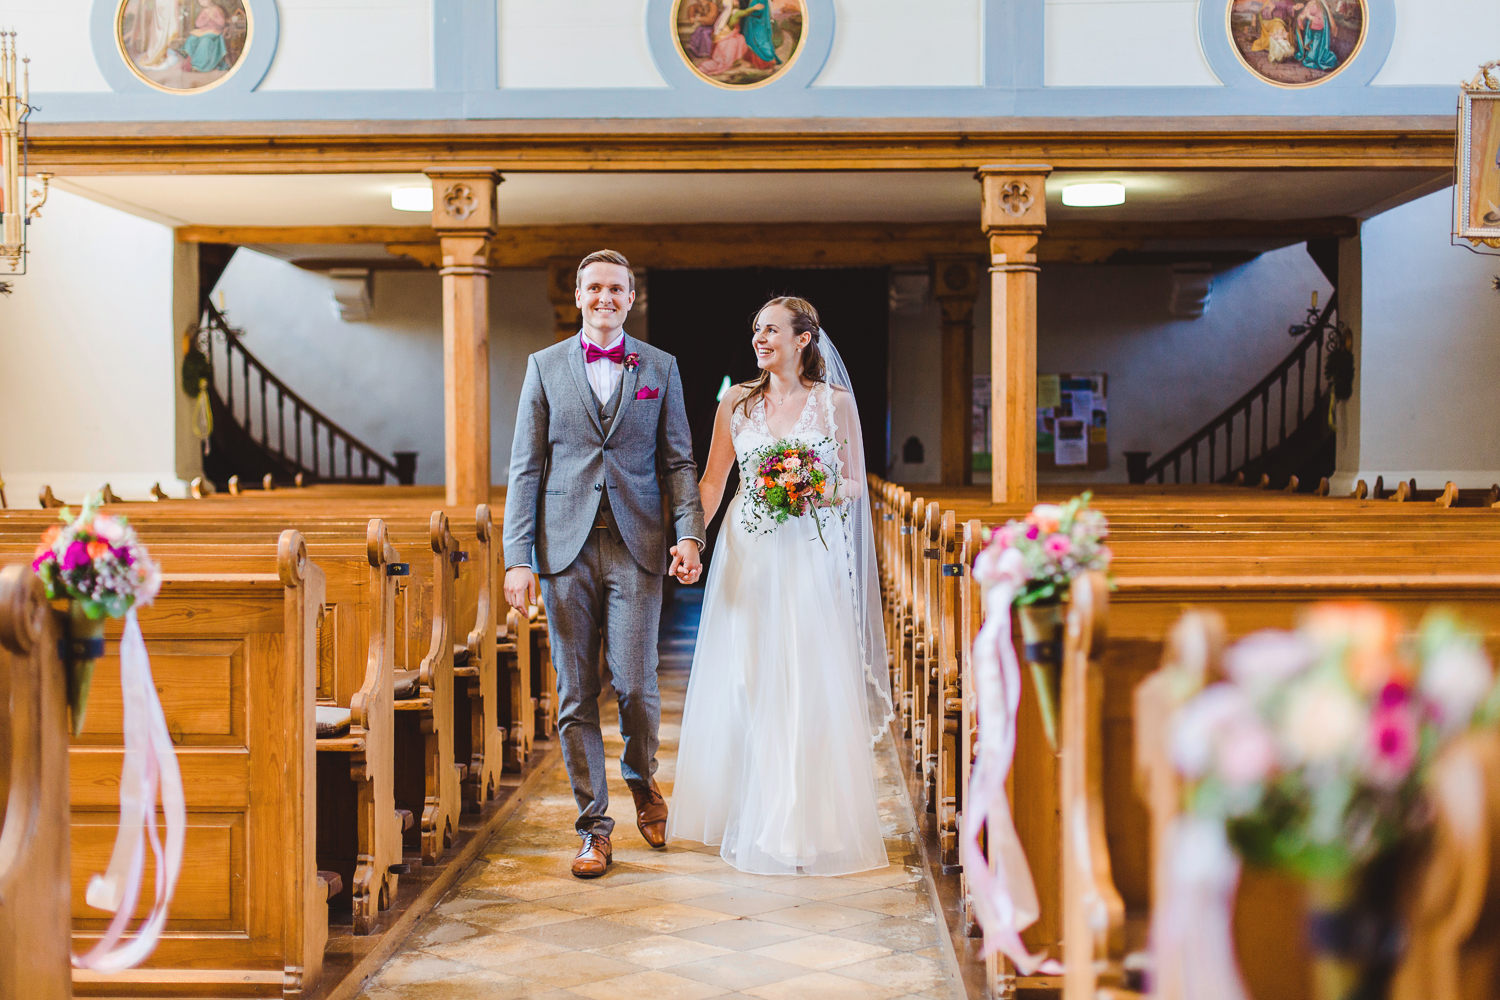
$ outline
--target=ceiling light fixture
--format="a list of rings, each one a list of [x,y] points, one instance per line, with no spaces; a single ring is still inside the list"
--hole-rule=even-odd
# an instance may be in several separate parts
[[[1062,189],[1062,202],[1066,207],[1103,207],[1120,205],[1125,202],[1125,185],[1115,182],[1072,184]]]
[[[414,185],[395,188],[391,193],[391,204],[393,209],[410,212],[425,212],[430,213],[433,209],[433,193],[430,185]]]

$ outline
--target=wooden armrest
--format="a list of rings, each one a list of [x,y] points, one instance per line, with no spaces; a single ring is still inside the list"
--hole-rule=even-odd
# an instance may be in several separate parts
[[[396,701],[394,707],[396,711],[431,711],[433,707],[433,702],[431,697],[422,697]]]
[[[497,645],[497,651],[501,654],[514,654],[518,652],[518,647],[516,642],[512,640],[499,642]]]
[[[414,813],[410,810],[397,808],[395,812],[399,821],[401,830],[404,832],[412,829],[415,823]]]
[[[317,876],[319,883],[326,887],[327,898],[331,899],[342,891],[343,885],[341,876],[337,872],[319,871]]]
[[[330,738],[320,738],[316,741],[317,751],[322,752],[356,752],[363,751],[365,747],[365,737],[342,736]]]
[[[477,678],[481,675],[478,666],[462,666],[460,667],[455,667],[454,674],[455,678]]]

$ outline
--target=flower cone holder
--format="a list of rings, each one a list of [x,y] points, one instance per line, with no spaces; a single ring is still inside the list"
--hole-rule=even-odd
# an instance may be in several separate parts
[[[1052,600],[1017,606],[1016,610],[1023,642],[1023,653],[1030,672],[1043,726],[1051,749],[1056,752],[1058,748],[1057,727],[1057,709],[1061,696],[1061,672],[1065,616],[1062,601]]]
[[[67,684],[72,736],[77,737],[81,735],[94,672],[99,658],[103,657],[105,618],[89,618],[80,601],[70,601],[68,608],[68,635],[64,641],[63,658],[67,666]]]

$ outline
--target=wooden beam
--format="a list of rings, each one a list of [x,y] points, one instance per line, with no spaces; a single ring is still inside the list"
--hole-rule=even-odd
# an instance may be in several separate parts
[[[932,257],[987,254],[987,241],[971,222],[931,223],[809,223],[625,224],[496,227],[490,253],[490,267],[542,269],[558,260],[577,259],[604,246],[619,249],[639,267],[846,266],[926,265]],[[1111,222],[1075,219],[1051,223],[1035,250],[1039,261],[1054,263],[1098,263],[1120,250],[1140,250],[1144,241],[1155,239],[1273,239],[1290,241],[1355,235],[1358,221],[1345,217],[1257,220],[1222,219]],[[293,245],[384,245],[394,255],[428,267],[440,266],[436,236],[431,228],[379,226],[224,227],[188,226],[176,230],[179,242]],[[298,263],[314,270],[341,265],[312,258]]]
[[[980,256],[967,255],[959,257],[936,257],[932,263],[931,287],[942,312],[941,341],[941,483],[946,486],[968,485],[972,480],[973,351],[975,303],[981,286]]]
[[[1045,160],[1060,170],[1201,169],[1452,169],[1455,133],[1451,116],[1369,116],[1312,118],[1252,117],[1130,119],[808,119],[488,120],[300,122],[154,122],[33,124],[29,136],[30,168],[74,176],[101,173],[197,174],[419,172],[435,165],[485,165],[508,171],[678,171],[973,170],[988,162]]]

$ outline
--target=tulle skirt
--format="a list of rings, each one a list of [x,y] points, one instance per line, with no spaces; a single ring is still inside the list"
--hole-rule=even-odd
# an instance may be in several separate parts
[[[888,865],[879,816],[871,735],[874,729],[859,649],[842,527],[833,513],[824,512],[825,549],[810,518],[793,519],[767,534],[753,534],[741,524],[741,495],[731,502],[709,572],[682,724],[668,835],[721,847],[721,857],[740,871],[762,874],[845,875]]]

